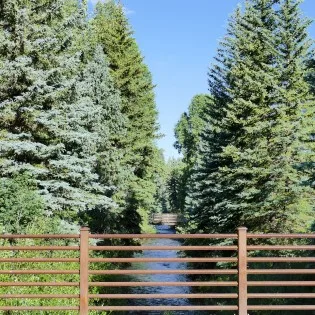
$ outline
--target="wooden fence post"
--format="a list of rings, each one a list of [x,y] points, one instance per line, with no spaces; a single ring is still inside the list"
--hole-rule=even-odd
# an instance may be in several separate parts
[[[88,292],[89,286],[88,281],[89,283],[89,228],[87,227],[82,227],[80,231],[80,315],[88,315],[89,307]]]
[[[238,228],[238,306],[239,310],[238,314],[241,315],[246,315],[248,314],[247,305],[247,228],[243,227],[239,227],[241,228]]]

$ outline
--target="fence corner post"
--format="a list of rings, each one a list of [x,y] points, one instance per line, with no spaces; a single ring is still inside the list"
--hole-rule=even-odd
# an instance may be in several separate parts
[[[80,230],[80,315],[88,315],[89,309],[89,301],[88,297],[89,281],[89,228],[87,227],[82,227]]]
[[[246,315],[248,314],[247,305],[247,298],[248,300],[247,293],[247,228],[245,227],[242,227],[238,228],[238,314],[241,315]]]

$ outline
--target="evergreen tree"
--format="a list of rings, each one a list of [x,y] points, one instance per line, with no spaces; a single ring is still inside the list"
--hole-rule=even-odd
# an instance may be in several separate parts
[[[306,79],[310,86],[310,90],[313,95],[315,95],[315,61],[314,57],[312,58],[310,58],[307,62],[308,72],[306,78]]]
[[[308,59],[307,63],[307,67],[308,71],[306,76],[306,80],[309,84],[310,92],[313,96],[314,100],[315,98],[315,63],[314,54]],[[308,174],[309,178],[308,184],[314,189],[315,187],[315,167],[314,158],[311,156],[305,164],[304,162],[303,168],[306,172]],[[310,130],[310,139],[309,145],[313,145],[314,147],[315,134],[314,127],[313,130]],[[315,147],[311,148],[311,152],[315,151]]]
[[[102,209],[103,214],[116,205],[111,198],[112,188],[105,177],[110,175],[98,171],[106,162],[103,151],[111,148],[109,144],[113,141],[113,134],[120,128],[119,101],[117,94],[110,82],[108,69],[103,52],[99,48],[90,62],[82,62],[84,55],[76,50],[78,26],[85,27],[76,1],[72,2],[43,0],[39,3],[16,0],[9,0],[0,5],[0,110],[0,149],[1,153],[0,172],[2,177],[8,177],[25,171],[29,172],[36,182],[40,192],[45,199],[47,208],[68,220],[78,220],[71,213],[84,212],[95,208]]]
[[[188,113],[184,112],[175,127],[175,133],[176,141],[174,145],[183,156],[184,161],[191,166],[194,164],[196,153],[200,139],[200,135],[204,127],[204,113],[206,108],[211,102],[211,98],[206,94],[199,94],[194,96],[188,109]]]
[[[172,159],[167,162],[168,176],[166,182],[167,194],[169,207],[168,212],[175,213],[182,213],[185,205],[185,201],[186,187],[183,178],[185,178],[186,165],[180,159],[176,160]]]
[[[125,121],[120,108],[121,104],[119,94],[115,89],[109,73],[108,63],[101,47],[99,45],[95,50],[92,58],[88,61],[80,76],[81,80],[77,84],[78,110],[81,110],[84,115],[80,120],[91,135],[94,135],[93,142],[88,145],[86,154],[91,154],[90,159],[95,161],[93,170],[97,176],[98,182],[93,185],[94,192],[98,189],[102,189],[102,195],[106,200],[92,207],[88,212],[84,212],[83,216],[89,223],[91,230],[101,233],[109,232],[109,227],[113,232],[117,226],[117,222],[121,211],[118,206],[113,201],[114,195],[120,188],[120,182],[124,180],[124,172],[121,168],[122,153],[120,149],[117,145],[117,141],[125,135],[124,125]],[[103,222],[106,222],[106,229],[103,228]],[[79,139],[78,135],[74,138]],[[89,144],[85,141],[85,145]]]
[[[199,143],[200,141],[200,136],[205,124],[204,119],[205,109],[211,102],[211,98],[206,94],[201,94],[194,96],[188,109],[188,113],[184,112],[175,127],[175,136],[177,140],[174,145],[183,156],[183,162],[184,164],[179,173],[175,171],[176,182],[180,181],[181,200],[179,200],[181,206],[177,210],[184,212],[186,198],[188,191],[188,183],[190,179],[193,167],[196,161]],[[182,177],[178,177],[180,173]]]
[[[127,146],[128,155],[127,159],[130,165],[134,168],[134,172],[138,177],[143,178],[145,172],[145,168],[149,163],[150,158],[153,154],[152,149],[152,142],[156,137],[157,126],[156,122],[157,116],[157,112],[155,106],[152,80],[150,72],[145,64],[135,40],[132,36],[133,33],[127,19],[124,14],[122,7],[113,1],[105,3],[97,3],[95,17],[92,22],[97,43],[102,45],[109,60],[109,65],[116,88],[121,92],[122,104],[122,111],[127,117],[128,134],[124,144]]]
[[[138,48],[128,21],[120,4],[116,4],[115,1],[109,1],[105,3],[98,3],[95,11],[95,15],[91,22],[95,42],[103,47],[109,61],[109,65],[115,86],[121,92],[122,107],[122,111],[126,118],[126,122],[127,134],[120,140],[120,144],[124,151],[124,166],[126,170],[130,170],[131,176],[125,183],[124,189],[130,193],[133,197],[127,197],[128,200],[134,199],[137,206],[132,208],[147,212],[154,201],[157,188],[154,178],[159,166],[159,153],[154,142],[157,137],[156,133],[158,129],[157,122],[157,113],[155,104],[152,80],[151,75]],[[123,196],[121,201],[125,200]]]
[[[270,175],[265,189],[269,188],[270,193],[261,208],[261,212],[268,215],[268,219],[277,220],[281,228],[287,231],[294,230],[303,230],[310,227],[310,211],[312,206],[311,193],[308,187],[303,184],[310,179],[301,171],[300,164],[314,160],[314,148],[310,136],[314,131],[314,116],[315,102],[313,97],[309,93],[309,87],[305,79],[308,71],[306,63],[310,52],[311,42],[307,30],[311,21],[303,17],[299,8],[301,1],[297,0],[282,0],[277,15],[277,58],[275,67],[279,76],[278,80],[277,97],[274,106],[276,113],[271,131],[272,141],[269,145],[272,155],[272,163],[270,167]]]
[[[243,224],[252,230],[267,231],[289,231],[293,229],[302,229],[301,222],[305,222],[307,215],[302,212],[310,209],[307,197],[307,189],[302,184],[303,178],[297,167],[302,162],[303,142],[303,129],[310,120],[300,120],[308,115],[310,107],[306,107],[307,101],[307,87],[303,82],[303,63],[309,46],[305,32],[307,25],[302,21],[297,12],[298,6],[296,1],[282,1],[280,10],[276,11],[275,1],[267,0],[247,0],[244,14],[237,10],[230,22],[227,36],[222,43],[218,53],[217,62],[210,71],[210,91],[215,102],[207,108],[207,124],[200,147],[200,159],[193,176],[193,183],[190,196],[192,200],[188,207],[192,220],[191,229],[214,231],[230,231]],[[290,28],[285,13],[285,6],[290,6],[291,18],[295,17]],[[290,70],[284,66],[289,55],[294,63]],[[284,39],[289,39],[292,43],[286,43]]]

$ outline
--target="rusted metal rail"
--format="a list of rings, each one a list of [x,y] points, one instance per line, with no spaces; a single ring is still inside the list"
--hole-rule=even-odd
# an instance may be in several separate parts
[[[53,311],[75,311],[82,315],[86,315],[91,311],[142,311],[167,310],[234,311],[230,314],[246,315],[255,310],[315,310],[315,305],[273,305],[273,303],[261,305],[253,305],[247,302],[252,299],[264,301],[268,299],[293,299],[297,300],[308,299],[312,302],[315,297],[315,293],[290,293],[274,292],[276,287],[315,287],[315,278],[310,278],[306,281],[249,281],[247,277],[255,275],[315,275],[315,269],[310,268],[310,263],[315,263],[314,245],[284,245],[274,244],[276,240],[304,239],[315,239],[315,234],[248,234],[246,228],[239,228],[237,233],[233,234],[140,234],[136,235],[128,234],[90,234],[88,228],[82,228],[79,235],[0,235],[0,239],[18,240],[23,239],[73,239],[78,242],[78,246],[30,246],[8,245],[0,247],[0,253],[8,252],[14,253],[13,257],[0,259],[0,275],[15,276],[13,281],[0,282],[0,286],[4,288],[17,287],[72,287],[78,290],[78,294],[58,294],[4,293],[0,294],[1,306],[0,311],[48,310]],[[235,292],[171,294],[92,294],[90,289],[94,287],[136,287],[177,287],[182,286],[191,287],[234,288]],[[93,275],[135,275],[137,274],[162,274],[221,275],[233,277],[223,281],[154,282],[116,281],[93,281]],[[114,239],[150,239],[153,238],[188,239],[203,239],[203,245],[207,239],[212,240],[229,240],[228,245],[178,246],[95,246],[95,240]],[[153,306],[136,306],[116,305],[96,306],[92,305],[91,300],[95,299],[108,301],[134,299],[188,299],[225,300],[229,301],[228,305],[208,305],[174,306],[163,305]],[[99,263],[117,264],[139,262],[143,263],[154,262],[189,262],[194,269],[182,270],[152,270],[114,269],[106,270],[98,268]],[[145,258],[133,257],[96,258],[91,252],[110,251],[119,251],[121,255],[127,251],[186,251],[190,256],[174,258]],[[30,306],[11,306],[14,299],[31,299],[37,301],[41,299],[55,299],[60,300],[73,299],[77,301],[77,305],[59,306],[34,306],[35,302]],[[42,282],[38,281],[19,281],[19,277],[26,275],[71,275],[79,277],[79,281]],[[63,251],[67,253],[78,252],[78,258],[40,258],[41,251],[58,252]],[[260,263],[271,263],[275,266],[279,263],[294,263],[303,264],[297,269],[281,269],[277,268],[257,269]],[[66,263],[76,263],[78,267],[74,270],[49,270],[49,264]],[[48,264],[47,269],[18,269],[18,263]],[[286,257],[282,251],[310,252],[312,254],[292,257]],[[274,288],[272,293],[253,293],[250,288],[257,287]],[[22,258],[15,254],[25,251],[33,251],[39,255],[32,258]],[[226,263],[227,269],[219,268],[211,269],[217,263]],[[272,245],[268,243],[260,245],[259,240],[269,240],[273,239]],[[195,251],[203,254],[203,258],[194,256]],[[251,254],[255,252],[263,256],[257,257]],[[283,254],[277,256],[277,250]],[[203,268],[197,268],[201,263]],[[251,268],[254,263],[256,268]],[[210,263],[209,267],[204,268]]]

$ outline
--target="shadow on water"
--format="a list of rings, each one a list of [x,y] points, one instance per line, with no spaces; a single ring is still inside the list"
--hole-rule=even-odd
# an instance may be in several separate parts
[[[130,281],[153,282],[186,282],[188,280],[186,275],[169,274],[152,274],[150,275],[134,275],[129,278]],[[185,294],[190,293],[190,287],[170,287],[164,286],[162,287],[135,287],[131,289],[131,293],[136,294]],[[141,300],[130,300],[129,305],[138,306],[157,306],[161,305],[174,306],[187,306],[191,305],[188,299],[145,299]],[[181,269],[183,270],[187,269],[187,264],[174,262],[170,263],[158,262],[152,262],[150,263],[133,263],[129,269],[161,270],[177,270]],[[178,257],[179,252],[174,250],[158,251],[151,250],[149,251],[144,251],[140,254],[136,254],[135,257],[154,258],[174,258]],[[180,241],[175,239],[148,239],[142,244],[149,246],[180,246]],[[196,312],[190,311],[176,311],[171,312],[155,311],[149,311],[143,312],[131,311],[127,314],[147,314],[156,315],[177,314],[175,315],[183,314],[188,315],[197,314]],[[158,234],[174,234],[176,233],[174,229],[168,226],[160,225],[156,227]]]

